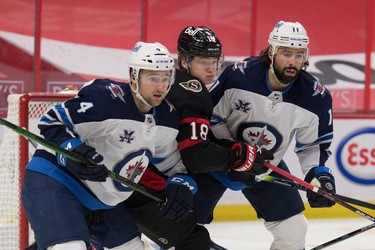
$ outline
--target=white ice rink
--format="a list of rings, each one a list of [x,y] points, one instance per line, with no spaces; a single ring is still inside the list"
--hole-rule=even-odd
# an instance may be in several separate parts
[[[272,241],[272,235],[266,230],[261,221],[244,221],[242,222],[216,222],[209,225],[206,225],[214,242],[230,250],[268,250]],[[373,223],[363,218],[356,219],[312,219],[308,220],[309,230],[308,229],[306,249],[307,250],[311,249],[319,245],[342,236]],[[375,227],[369,230],[361,233],[323,249],[332,250],[375,250]],[[155,249],[149,245],[146,249]]]
[[[245,221],[243,222],[217,222],[207,226],[210,232],[213,241],[231,250],[269,250],[270,244],[272,241],[272,235],[266,230],[261,221]],[[307,238],[306,250],[311,249],[319,245],[366,226],[372,224],[372,222],[364,218],[359,217],[358,219],[308,219],[309,227]],[[342,241],[324,249],[339,250],[375,250],[375,227],[367,231]]]

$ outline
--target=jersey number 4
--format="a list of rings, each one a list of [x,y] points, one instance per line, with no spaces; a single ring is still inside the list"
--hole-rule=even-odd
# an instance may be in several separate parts
[[[94,106],[93,103],[89,102],[81,102],[80,105],[80,109],[77,110],[78,113],[85,113],[86,111],[87,110],[93,107]]]

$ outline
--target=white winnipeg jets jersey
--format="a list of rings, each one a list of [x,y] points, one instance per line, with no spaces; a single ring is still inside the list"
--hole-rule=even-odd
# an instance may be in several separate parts
[[[312,167],[324,165],[330,154],[329,147],[333,137],[332,110],[332,99],[328,90],[316,79],[305,71],[301,71],[297,79],[283,92],[273,91],[269,88],[267,76],[268,68],[260,63],[259,57],[252,57],[227,67],[210,90],[215,105],[211,122],[212,130],[216,137],[244,141],[262,146],[274,153],[275,158],[271,163],[276,165],[281,161],[294,136],[295,138],[295,151],[298,156],[304,174]]]
[[[152,113],[146,114],[140,113],[135,104],[129,85],[125,83],[112,81],[108,79],[96,79],[84,85],[75,98],[68,100],[51,108],[42,118],[38,126],[44,138],[59,145],[73,138],[78,138],[96,149],[104,158],[103,164],[110,170],[135,182],[139,181],[150,161],[164,174],[171,175],[177,172],[187,172],[181,161],[176,139],[178,133],[179,119],[173,107],[164,100],[160,106],[152,108]],[[104,182],[80,181],[69,175],[56,161],[56,153],[41,146],[28,165],[27,169],[41,172],[51,176],[65,185],[85,204],[89,207],[95,209],[113,206],[126,199],[130,196],[133,190],[109,178]],[[91,192],[96,196],[91,198],[87,194]],[[95,197],[99,200],[95,202]]]

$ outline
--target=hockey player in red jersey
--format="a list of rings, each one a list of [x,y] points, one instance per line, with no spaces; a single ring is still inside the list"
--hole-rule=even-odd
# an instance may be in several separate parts
[[[213,107],[213,103],[207,88],[216,79],[218,67],[220,66],[222,57],[222,46],[219,40],[213,31],[207,27],[203,26],[190,26],[183,29],[180,34],[178,40],[178,60],[180,69],[176,70],[176,76],[175,83],[172,87],[166,98],[173,104],[180,117],[180,126],[179,133],[177,138],[183,161],[191,173],[206,173],[212,171],[225,171],[232,170],[239,171],[262,172],[267,168],[263,166],[264,158],[273,157],[268,155],[261,155],[262,152],[258,152],[259,157],[254,157],[254,161],[250,159],[252,154],[257,155],[253,146],[246,143],[239,142],[220,145],[210,139],[210,123]]]
[[[166,98],[174,105],[180,117],[180,127],[177,139],[182,159],[189,172],[194,178],[200,191],[195,195],[194,208],[198,223],[207,223],[211,221],[213,208],[227,187],[220,184],[209,172],[218,171],[224,174],[235,175],[239,173],[246,176],[260,174],[268,170],[262,163],[267,160],[273,159],[273,154],[266,149],[259,150],[254,146],[244,142],[237,142],[226,140],[216,140],[212,135],[210,129],[210,121],[213,109],[213,103],[208,89],[217,77],[217,72],[222,62],[222,45],[216,35],[210,28],[203,26],[188,26],[181,31],[178,40],[178,61],[180,69],[176,70],[176,77],[175,82]],[[210,187],[217,187],[213,183],[221,185],[218,193]],[[212,242],[211,249],[223,249]],[[237,182],[242,187],[245,184]]]

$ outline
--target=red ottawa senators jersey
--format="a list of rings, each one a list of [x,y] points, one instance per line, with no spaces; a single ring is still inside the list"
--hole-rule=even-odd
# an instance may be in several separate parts
[[[211,141],[209,137],[213,135],[210,132],[210,120],[213,109],[213,103],[210,94],[204,85],[197,79],[181,70],[177,70],[175,82],[172,86],[170,91],[167,96],[167,100],[172,103],[180,117],[180,126],[179,133],[177,138],[183,162],[189,171],[195,173],[202,173],[214,171],[221,171],[229,169],[234,160],[234,155],[231,150],[227,147],[219,145]]]

